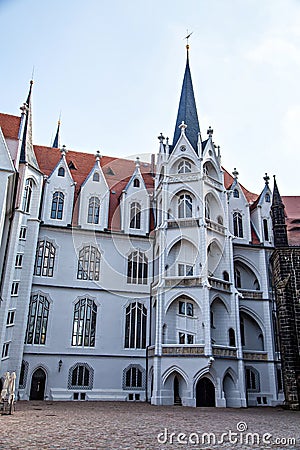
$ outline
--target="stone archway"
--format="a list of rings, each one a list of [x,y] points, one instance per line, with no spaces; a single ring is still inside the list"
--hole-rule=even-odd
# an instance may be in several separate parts
[[[196,406],[199,407],[215,407],[215,389],[214,385],[210,379],[206,377],[202,377],[202,378],[198,380],[196,387]]]
[[[32,376],[30,394],[30,400],[44,400],[45,387],[46,381],[46,374],[44,370],[41,368],[37,368],[34,372]]]

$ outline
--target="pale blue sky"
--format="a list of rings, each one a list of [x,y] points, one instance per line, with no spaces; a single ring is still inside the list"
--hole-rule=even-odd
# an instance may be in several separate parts
[[[0,111],[19,115],[19,107],[26,97],[33,66],[35,67],[33,101],[34,143],[49,146],[54,135],[60,110],[62,111],[61,142],[70,149],[93,152],[99,149],[105,155],[125,156],[158,152],[157,136],[161,131],[172,140],[185,64],[185,36],[187,27],[193,33],[190,43],[190,61],[201,132],[204,140],[209,125],[213,126],[215,143],[221,146],[222,161],[225,168],[231,172],[236,166],[240,174],[239,179],[250,191],[259,192],[263,189],[263,173],[276,174],[281,195],[299,195],[300,142],[298,138],[300,125],[300,2],[296,0],[156,0],[0,0],[0,46],[1,60]]]

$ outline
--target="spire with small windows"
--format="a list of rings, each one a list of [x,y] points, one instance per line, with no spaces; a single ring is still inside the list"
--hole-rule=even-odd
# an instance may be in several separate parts
[[[187,43],[186,47],[187,51],[187,56],[185,72],[182,87],[177,117],[174,134],[173,141],[173,149],[180,137],[181,133],[181,129],[180,127],[183,122],[186,125],[185,134],[194,149],[197,154],[198,152],[198,137],[200,130],[196,106],[190,69],[189,62],[189,46]]]
[[[284,247],[288,246],[287,228],[286,227],[284,208],[285,208],[280,195],[276,181],[275,174],[274,177],[274,186],[272,202],[271,209],[272,222],[273,226],[274,244],[275,247]]]
[[[28,95],[26,101],[21,108],[22,114],[22,122],[24,122],[23,132],[21,136],[21,144],[20,159],[20,163],[27,163],[33,167],[39,169],[36,157],[34,151],[33,147],[32,134],[32,117],[31,100],[32,92],[33,80],[30,80],[30,86]]]

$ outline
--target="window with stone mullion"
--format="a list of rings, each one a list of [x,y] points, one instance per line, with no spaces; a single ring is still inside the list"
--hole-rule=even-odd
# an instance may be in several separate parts
[[[45,296],[39,295],[34,295],[31,299],[28,316],[28,321],[25,342],[27,344],[40,344],[44,345],[46,340],[47,325],[48,321],[49,309],[49,303]]]

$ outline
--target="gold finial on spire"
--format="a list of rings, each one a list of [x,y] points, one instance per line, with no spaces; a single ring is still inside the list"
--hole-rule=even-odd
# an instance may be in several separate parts
[[[186,46],[187,52],[189,49],[189,45],[188,40],[193,33],[192,31],[190,34],[187,28],[187,36],[183,39],[186,39],[187,43]]]

